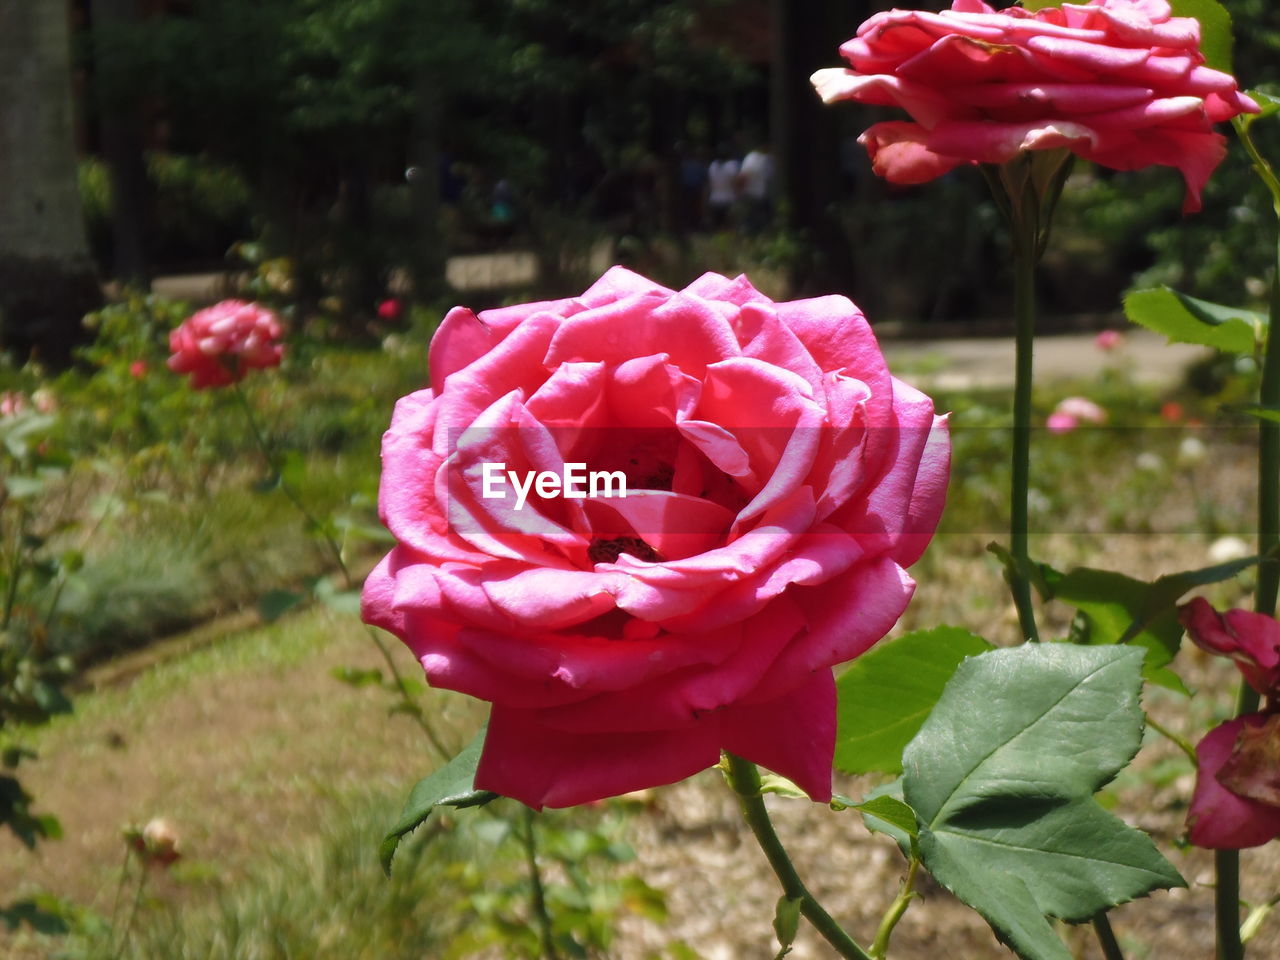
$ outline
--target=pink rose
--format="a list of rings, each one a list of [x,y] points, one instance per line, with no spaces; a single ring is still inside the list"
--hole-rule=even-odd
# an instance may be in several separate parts
[[[929,542],[943,506],[950,459],[946,425],[928,398],[890,376],[869,324],[843,296],[774,304],[746,281],[707,274],[679,293],[616,266],[580,297],[486,311],[451,310],[429,352],[432,388],[401,398],[384,439],[380,510],[398,544],[369,577],[363,596],[364,619],[396,634],[416,653],[431,683],[493,702],[476,784],[536,807],[573,805],[682,779],[717,762],[722,748],[792,778],[816,799],[828,799],[835,727],[833,666],[857,656],[881,639],[903,612],[915,585],[905,572]],[[535,474],[566,477],[568,463],[623,477],[626,495],[604,489],[577,499],[533,486]],[[498,483],[496,463],[513,474]]]
[[[284,347],[278,342],[284,330],[274,312],[255,304],[238,300],[225,300],[194,314],[171,332],[169,368],[175,372],[191,374],[191,386],[196,389],[225,386],[238,381],[251,369],[279,366]]]
[[[18,391],[7,391],[0,394],[0,417],[11,417],[19,414],[26,410],[27,406],[26,398]]]
[[[1065,433],[1076,429],[1082,421],[1097,424],[1105,423],[1108,415],[1098,404],[1083,397],[1068,397],[1059,402],[1046,421],[1046,427],[1053,433]]]
[[[1184,212],[1199,210],[1201,189],[1225,154],[1225,141],[1210,125],[1259,108],[1240,92],[1232,76],[1204,66],[1197,20],[1172,16],[1167,0],[1094,0],[1031,12],[1015,5],[998,12],[980,0],[955,0],[950,11],[890,10],[873,15],[840,50],[853,69],[820,69],[811,79],[825,102],[847,99],[905,109],[912,120],[875,123],[861,137],[877,174],[895,183],[923,183],[966,163],[1007,163],[1022,151],[1063,148],[1103,166],[1126,171],[1159,164],[1179,168],[1187,184]]]
[[[1098,333],[1094,339],[1094,345],[1100,350],[1104,352],[1110,352],[1115,350],[1123,344],[1124,339],[1123,334],[1116,330],[1108,329]]]

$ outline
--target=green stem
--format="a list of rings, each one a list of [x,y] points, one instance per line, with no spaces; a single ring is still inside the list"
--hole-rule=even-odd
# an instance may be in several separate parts
[[[1267,553],[1280,544],[1280,425],[1264,420],[1259,422],[1258,457],[1258,553]],[[1218,960],[1242,960],[1245,951],[1240,932],[1240,907],[1239,852],[1235,850],[1215,850],[1216,889],[1215,900]],[[1261,406],[1280,406],[1280,337],[1275,334],[1280,321],[1280,242],[1277,238],[1277,274],[1272,280],[1269,322],[1264,344],[1259,399]],[[1273,562],[1263,562],[1258,569],[1255,596],[1255,611],[1270,616],[1275,615],[1280,577],[1280,566]],[[1271,191],[1280,217],[1280,186],[1265,159],[1259,154],[1248,135],[1246,125],[1236,124],[1240,138],[1253,161],[1255,169]],[[1256,712],[1260,697],[1248,683],[1242,681],[1236,700],[1236,716]]]
[[[1244,948],[1240,933],[1239,850],[1216,850],[1214,854],[1216,878],[1215,897],[1217,960],[1243,960]]]
[[[1092,925],[1106,960],[1125,960],[1123,953],[1111,927],[1105,911],[1095,915],[1092,921]]]
[[[544,960],[558,960],[559,956],[554,944],[551,919],[546,902],[545,891],[537,861],[536,839],[534,832],[534,811],[526,807],[523,812],[524,827],[523,836],[525,855],[531,886],[531,907],[535,923],[538,928]]]
[[[1258,552],[1267,553],[1280,545],[1280,424],[1261,419],[1259,428]],[[1280,322],[1280,243],[1277,244],[1276,273],[1271,286],[1270,320],[1264,347],[1259,398],[1260,405],[1267,407],[1280,406],[1280,337],[1274,334]],[[1268,562],[1259,565],[1254,609],[1269,616],[1274,616],[1280,584],[1280,564]]]
[[[911,856],[909,863],[908,872],[899,893],[886,912],[877,931],[876,937],[869,950],[870,955],[877,960],[882,960],[887,954],[890,939],[896,926],[914,898],[914,885],[920,862],[917,857]]]
[[[1189,741],[1158,722],[1148,713],[1145,719],[1148,726],[1171,741],[1189,757],[1193,765],[1198,766],[1198,759],[1194,747]]]
[[[1034,224],[1026,225],[1027,218],[1011,223],[1013,234],[1015,283],[1015,338],[1016,348],[1010,515],[1011,553],[1015,564],[1008,573],[1023,639],[1039,641],[1034,611],[1030,579],[1028,494],[1030,474],[1031,415],[1036,299],[1034,272],[1036,259],[1036,232]]]
[[[805,886],[774,829],[762,796],[759,771],[753,763],[731,754],[724,754],[727,761],[727,779],[737,795],[745,819],[778,879],[787,898],[800,901],[802,914],[837,952],[839,956],[851,960],[873,960],[823,908]]]
[[[284,477],[278,460],[260,428],[254,411],[238,382],[232,385],[233,393],[244,411],[250,430],[271,474],[277,478],[280,489],[304,518],[310,527],[320,534],[344,579],[347,588],[352,589],[355,584],[346,563],[341,549],[328,530],[310,511],[297,493]]]
[[[142,869],[140,878],[132,904],[121,934],[121,941],[112,954],[113,959],[122,956],[128,943],[147,884],[149,873],[149,867],[144,863]]]
[[[269,471],[279,478],[279,487],[312,529],[320,533],[343,577],[347,589],[354,589],[357,584],[343,556],[343,551],[327,530],[309,510],[297,492],[283,477],[278,460],[260,428],[252,406],[237,382],[232,385],[232,391],[243,411],[251,433]],[[452,755],[423,714],[421,709],[409,692],[409,688],[388,648],[376,630],[367,626],[367,632],[378,650],[388,670],[405,711],[413,718],[438,754],[446,759]]]

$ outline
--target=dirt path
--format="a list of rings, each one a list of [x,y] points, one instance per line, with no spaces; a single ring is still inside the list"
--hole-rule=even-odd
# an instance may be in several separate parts
[[[78,712],[38,736],[39,760],[23,768],[22,777],[42,809],[58,816],[66,836],[29,853],[7,835],[0,837],[0,890],[22,893],[42,889],[102,909],[117,879],[123,847],[121,828],[163,815],[177,825],[184,854],[180,874],[219,887],[252,870],[254,861],[313,833],[319,811],[344,795],[377,790],[398,793],[427,772],[436,761],[422,750],[421,734],[406,717],[387,717],[390,695],[369,687],[357,688],[337,681],[330,672],[336,667],[375,668],[380,661],[362,627],[319,609],[266,629],[227,639],[224,644],[157,667],[129,685],[78,698]],[[407,673],[415,669],[412,659],[397,653]]]

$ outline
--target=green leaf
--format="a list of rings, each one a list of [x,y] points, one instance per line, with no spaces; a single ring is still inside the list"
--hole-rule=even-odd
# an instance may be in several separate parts
[[[46,486],[44,479],[34,476],[11,475],[2,479],[3,485],[9,497],[15,500],[29,499],[40,494]]]
[[[1144,718],[1139,704],[1141,653],[1125,647],[1084,647],[1061,644],[1031,644],[1019,648],[994,651],[961,664],[932,714],[905,752],[904,799],[918,814],[920,858],[937,880],[988,919],[998,936],[1026,960],[1069,960],[1070,956],[1045,917],[1079,921],[1156,889],[1185,885],[1177,871],[1162,857],[1148,837],[1104,811],[1092,795],[1130,761],[1140,745]]]
[[[1254,122],[1274,115],[1280,111],[1280,97],[1255,88],[1247,91],[1247,95],[1256,101],[1261,111],[1256,114],[1242,114],[1239,118],[1247,130]]]
[[[361,591],[357,589],[341,589],[328,578],[320,578],[314,585],[313,592],[320,601],[335,611],[356,616],[360,615],[361,599]]]
[[[1278,560],[1273,553],[1243,558],[1193,570],[1163,575],[1151,583],[1139,614],[1119,641],[1125,643],[1135,638],[1166,610],[1174,606],[1181,597],[1193,589],[1225,581],[1256,565],[1266,562],[1274,563]]]
[[[1220,305],[1190,297],[1166,286],[1133,292],[1124,298],[1124,311],[1130,320],[1167,337],[1169,341],[1208,346],[1228,353],[1252,353],[1262,338],[1268,320],[1264,315],[1248,310]]]
[[[24,923],[40,934],[55,936],[63,935],[70,932],[70,927],[65,918],[58,913],[46,909],[39,899],[28,899],[16,902],[7,907],[0,908],[0,920],[11,933]]]
[[[398,821],[379,846],[379,858],[385,873],[389,876],[394,855],[403,837],[423,824],[438,805],[463,808],[487,804],[499,796],[494,792],[474,789],[473,783],[487,728],[482,728],[468,746],[445,765],[417,783],[412,790]]]
[[[1026,9],[1033,12],[1048,8],[1061,6],[1064,0],[1023,0],[1022,6]]]
[[[381,670],[374,668],[365,669],[347,666],[339,666],[333,668],[330,672],[333,677],[339,681],[355,687],[362,687],[370,685],[381,685],[383,677]]]
[[[855,806],[861,812],[894,828],[913,839],[918,838],[918,827],[915,813],[905,802],[887,794],[882,794]]]
[[[847,804],[858,809],[868,830],[888,836],[895,841],[905,856],[911,856],[916,847],[918,835],[918,818],[903,799],[903,782],[900,778],[869,791],[860,804]],[[887,819],[879,814],[888,814]],[[906,810],[900,810],[898,803]],[[885,800],[893,802],[886,804]]]
[[[943,626],[884,641],[854,661],[838,678],[838,722],[834,766],[847,773],[878,771],[896,774],[902,772],[902,751],[923,723],[958,664],[966,658],[993,649],[985,640],[961,629]]]
[[[1232,73],[1232,55],[1233,33],[1232,22],[1229,12],[1218,0],[1170,0],[1174,16],[1191,17],[1199,21],[1201,28],[1201,50],[1209,67],[1228,73]]]
[[[1111,645],[1124,641],[1145,648],[1143,671],[1144,678],[1184,693],[1186,689],[1177,676],[1164,668],[1178,652],[1184,632],[1171,603],[1148,618],[1146,603],[1152,585],[1117,572],[1088,568],[1077,568],[1064,575],[1043,567],[1050,598],[1074,606],[1078,612],[1072,624],[1070,638],[1072,642],[1091,645]],[[1131,626],[1145,620],[1144,625],[1130,637],[1129,630]]]
[[[780,897],[776,905],[773,926],[780,948],[773,960],[780,960],[791,952],[792,945],[797,935],[803,900],[799,898],[789,898],[785,896]]]
[[[259,598],[257,606],[263,622],[271,623],[299,604],[304,596],[299,592],[280,589],[273,589]]]
[[[1241,411],[1262,420],[1270,422],[1280,423],[1280,407],[1257,405],[1249,405],[1237,408]]]

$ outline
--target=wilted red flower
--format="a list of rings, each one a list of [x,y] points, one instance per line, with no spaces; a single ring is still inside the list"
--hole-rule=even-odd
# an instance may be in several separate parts
[[[225,300],[194,314],[169,335],[172,354],[167,365],[175,372],[191,374],[193,389],[225,386],[241,380],[249,369],[275,367],[281,362],[284,347],[278,342],[284,330],[274,312],[256,304],[238,300]]]
[[[1235,608],[1220,615],[1204,598],[1196,598],[1179,609],[1179,618],[1193,642],[1204,650],[1233,659],[1248,683],[1268,700],[1268,709],[1230,720],[1211,730],[1197,746],[1197,781],[1187,819],[1191,841],[1198,846],[1216,849],[1236,849],[1260,845],[1280,835],[1280,718],[1271,703],[1280,689],[1280,622],[1266,615]]]

